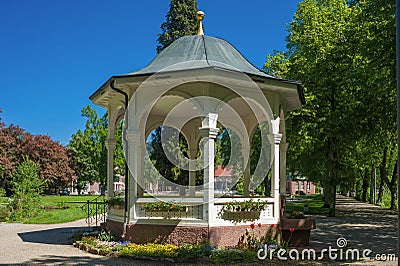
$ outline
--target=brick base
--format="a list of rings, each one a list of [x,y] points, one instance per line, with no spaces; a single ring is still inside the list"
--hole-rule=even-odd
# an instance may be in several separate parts
[[[250,229],[249,225],[231,226],[208,227],[206,226],[186,226],[164,225],[138,224],[127,224],[126,233],[124,240],[129,240],[136,243],[148,243],[154,242],[169,243],[179,245],[184,243],[191,244],[203,243],[209,240],[213,246],[236,246],[241,238],[245,235],[246,229]],[[106,227],[117,235],[121,236],[123,232],[123,223],[110,220],[107,220]],[[267,228],[267,226],[263,226],[263,228]],[[257,228],[255,229],[259,230],[261,229]]]

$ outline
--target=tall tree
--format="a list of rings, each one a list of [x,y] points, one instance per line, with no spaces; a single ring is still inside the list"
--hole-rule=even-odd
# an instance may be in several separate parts
[[[188,147],[187,142],[183,135],[173,128],[159,126],[153,131],[149,145],[149,159],[153,162],[154,166],[163,177],[170,181],[182,186],[188,185],[189,172],[181,167],[185,162],[188,157]],[[164,133],[171,138],[162,141],[162,134]],[[184,196],[184,191],[183,189],[179,192]],[[175,147],[175,143],[179,143],[179,145]],[[171,156],[169,159],[166,153],[167,153]],[[184,166],[187,170],[188,165]]]
[[[302,80],[306,95],[306,104],[302,110],[293,114],[288,120],[288,141],[291,145],[288,161],[302,174],[318,180],[323,184],[326,203],[329,208],[330,215],[335,216],[335,202],[336,188],[345,177],[343,155],[344,151],[348,145],[352,145],[352,137],[346,128],[352,123],[351,114],[356,104],[354,86],[351,86],[350,70],[358,64],[359,54],[357,47],[359,35],[357,31],[357,16],[361,11],[357,5],[350,5],[344,0],[306,0],[300,3],[289,28],[288,45],[288,50],[285,55],[287,59],[278,53],[266,63],[266,69],[271,73],[286,71],[285,77]]]
[[[96,182],[100,182],[102,189],[105,189],[107,174],[106,165],[107,167],[107,152],[105,146],[105,140],[107,139],[108,129],[107,114],[99,118],[95,110],[91,106],[87,106],[82,109],[82,116],[86,118],[85,130],[78,130],[77,133],[73,134],[68,145],[68,149],[72,164],[77,174],[78,179],[77,186],[78,192],[84,188],[87,182],[91,183]]]
[[[76,173],[77,179],[77,185],[78,194],[85,187],[87,183],[99,182],[103,191],[106,189],[107,170],[107,151],[105,146],[105,142],[108,136],[108,115],[106,112],[103,116],[99,117],[95,109],[90,106],[87,106],[82,109],[82,116],[86,118],[86,121],[84,130],[79,130],[74,134],[73,134],[67,147],[69,156],[71,160],[71,164]],[[114,152],[114,165],[117,173],[123,175],[125,172],[125,158],[123,153],[122,140],[122,132],[123,122],[121,121],[117,126],[115,139],[117,140],[116,146]]]
[[[380,187],[396,188],[397,172],[385,170],[395,167],[396,157],[390,156],[396,153],[387,152],[396,148],[396,111],[395,66],[395,14],[394,1],[384,0],[347,1],[343,0],[306,0],[301,2],[289,28],[287,52],[278,52],[268,57],[265,67],[269,73],[286,78],[301,80],[305,89],[306,103],[302,110],[291,114],[288,119],[288,139],[291,144],[288,154],[288,163],[290,167],[311,178],[322,183],[325,189],[326,201],[329,205],[334,204],[335,187],[339,185],[351,189],[356,185],[366,201],[372,168],[378,167],[381,179]],[[392,202],[394,205],[395,189],[391,189]],[[334,215],[334,208],[330,208],[330,214]]]
[[[35,135],[28,135],[26,138],[22,151],[27,157],[38,165],[39,169],[39,177],[46,182],[47,186],[51,189],[55,189],[57,191],[66,187],[70,184],[74,177],[74,172],[70,165],[69,159],[66,148],[57,142],[53,141],[49,136]]]
[[[0,186],[6,190],[8,195],[11,194],[11,188],[10,183],[13,173],[16,169],[18,165],[23,161],[23,155],[22,148],[24,145],[25,140],[28,134],[24,130],[17,126],[12,125],[0,128],[0,163],[1,167],[0,172]]]
[[[55,189],[66,187],[73,177],[73,171],[69,165],[69,159],[67,155],[65,147],[54,141],[48,136],[36,135],[32,135],[25,131],[19,127],[12,124],[7,126],[3,122],[0,126],[0,186],[6,190],[7,194],[11,194],[11,187],[10,182],[14,172],[20,164],[24,162],[27,158],[37,164],[39,168],[39,177],[46,182],[47,187]]]
[[[198,23],[196,18],[196,14],[198,10],[196,0],[171,0],[170,5],[169,11],[166,16],[166,21],[161,24],[162,33],[158,35],[158,44],[156,49],[159,54],[163,49],[167,47],[173,42],[179,38],[183,36],[196,34],[198,29]]]

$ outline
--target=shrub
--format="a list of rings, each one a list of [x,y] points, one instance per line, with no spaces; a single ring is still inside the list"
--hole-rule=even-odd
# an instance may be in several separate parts
[[[14,174],[11,182],[13,194],[9,206],[11,211],[9,217],[10,220],[15,221],[19,221],[23,219],[29,218],[37,215],[40,210],[40,193],[42,192],[44,183],[38,176],[38,168],[35,163],[29,160],[26,160],[20,164]]]

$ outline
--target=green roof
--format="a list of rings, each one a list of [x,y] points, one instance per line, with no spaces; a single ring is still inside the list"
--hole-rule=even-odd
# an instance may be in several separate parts
[[[138,71],[127,74],[123,76],[150,74],[166,71],[176,71],[211,67],[215,67],[242,72],[248,74],[252,74],[269,78],[275,78],[261,71],[254,66],[235,48],[229,43],[222,39],[209,36],[199,35],[195,35],[193,36],[189,36],[181,37],[166,48],[152,60],[148,66]]]

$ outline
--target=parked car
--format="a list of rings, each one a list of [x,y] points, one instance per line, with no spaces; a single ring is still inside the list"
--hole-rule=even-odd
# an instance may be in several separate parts
[[[70,192],[69,191],[64,189],[65,190],[62,190],[59,192],[60,196],[69,196],[70,194]]]

